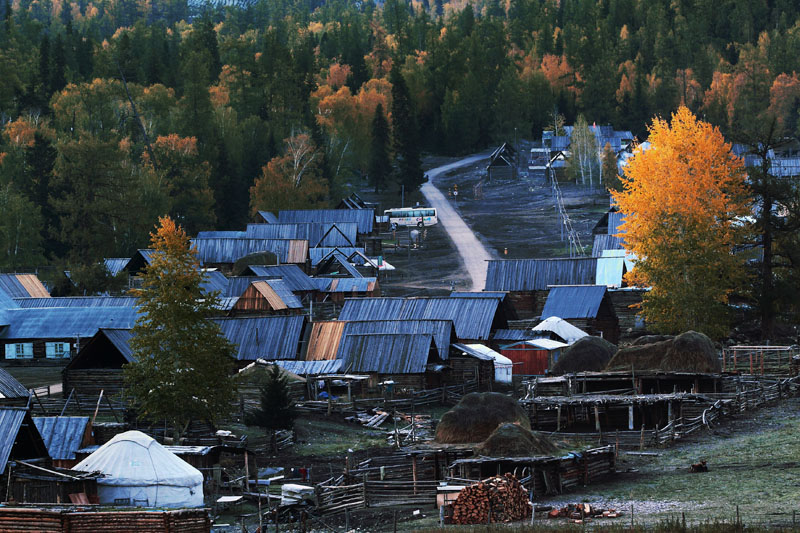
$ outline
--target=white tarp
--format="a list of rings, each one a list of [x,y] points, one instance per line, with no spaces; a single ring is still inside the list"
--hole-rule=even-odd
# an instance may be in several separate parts
[[[533,332],[538,333],[551,332],[564,340],[567,344],[571,344],[583,337],[588,335],[587,333],[558,317],[549,317],[533,328]]]
[[[458,346],[464,346],[476,354],[482,355],[493,360],[495,373],[494,380],[500,383],[512,383],[512,375],[513,361],[505,356],[486,346],[478,344],[455,345]]]
[[[116,500],[129,500],[130,505],[157,507],[199,507],[203,505],[203,476],[201,472],[184,461],[149,436],[137,431],[129,431],[117,435],[73,468],[85,472],[100,472],[104,474],[103,478],[98,479],[98,496],[101,504],[124,503]]]

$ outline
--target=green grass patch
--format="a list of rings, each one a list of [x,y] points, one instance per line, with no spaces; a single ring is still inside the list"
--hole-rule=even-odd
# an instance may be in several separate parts
[[[26,387],[32,388],[49,385],[58,384],[62,382],[62,373],[63,367],[57,366],[4,366],[3,368]]]

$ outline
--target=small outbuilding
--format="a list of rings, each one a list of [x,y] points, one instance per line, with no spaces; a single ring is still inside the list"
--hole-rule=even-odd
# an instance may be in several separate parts
[[[500,353],[512,361],[513,365],[513,374],[520,375],[546,375],[552,367],[557,362],[562,350],[569,345],[558,341],[547,339],[533,339],[515,343],[501,348]]]
[[[138,431],[129,431],[117,435],[89,456],[75,466],[74,470],[103,473],[105,477],[98,479],[98,495],[100,504],[121,505],[130,505],[142,507],[199,507],[203,505],[203,476],[201,472],[184,461],[149,436]]]
[[[481,344],[459,344],[457,343],[452,345],[456,350],[460,351],[465,355],[469,355],[478,359],[492,362],[493,368],[494,382],[509,384],[512,382],[512,375],[513,363],[510,359],[490,348]]]

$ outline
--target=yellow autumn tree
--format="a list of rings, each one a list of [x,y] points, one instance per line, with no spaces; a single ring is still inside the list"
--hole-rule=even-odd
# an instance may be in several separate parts
[[[748,194],[742,160],[732,154],[718,128],[698,119],[682,105],[671,117],[671,123],[657,117],[649,128],[649,149],[639,147],[624,170],[622,191],[614,193],[616,204],[625,217],[620,236],[624,236],[626,249],[638,258],[627,279],[633,284],[652,288],[644,296],[641,313],[657,330],[674,333],[695,329],[718,339],[728,333],[727,298],[744,278],[743,258],[733,253],[735,246],[744,241],[746,228],[742,221],[748,213]]]

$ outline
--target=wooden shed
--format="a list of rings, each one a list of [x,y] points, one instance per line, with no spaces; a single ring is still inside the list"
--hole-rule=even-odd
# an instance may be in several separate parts
[[[513,362],[513,375],[546,375],[558,359],[562,350],[567,344],[548,339],[533,339],[519,342],[502,347],[499,352]]]
[[[253,281],[238,299],[231,309],[231,314],[300,314],[304,307],[298,297],[293,294],[288,285],[280,279]]]
[[[62,372],[64,394],[68,395],[73,389],[78,396],[86,395],[97,396],[102,389],[105,396],[113,396],[123,389],[123,380],[122,365],[133,361],[133,356],[129,343],[132,333],[130,329],[120,329],[102,328],[97,333],[80,351],[76,357],[72,359]]]
[[[619,337],[619,323],[612,303],[606,285],[566,285],[552,287],[542,313],[541,318],[559,317],[582,330],[604,338],[613,344],[617,344]]]

